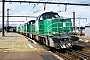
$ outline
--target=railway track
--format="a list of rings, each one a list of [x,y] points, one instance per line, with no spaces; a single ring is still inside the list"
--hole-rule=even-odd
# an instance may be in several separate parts
[[[71,49],[68,49],[70,50],[66,52],[74,56],[79,60],[90,60],[90,55],[86,54],[82,52]]]
[[[90,60],[90,55],[85,53],[86,52],[81,52],[81,50],[74,48],[76,49],[59,49],[61,50],[53,49],[49,50],[48,48],[48,50],[59,56],[65,60]],[[44,47],[46,46],[42,46]],[[45,49],[46,49],[47,48],[45,48]]]
[[[51,49],[45,46],[46,45],[41,45],[43,48],[54,53],[55,54],[61,57],[65,60],[90,60],[90,55],[86,54],[87,53],[81,52],[79,49],[78,51],[75,47],[75,51],[74,49],[62,49],[58,50],[53,48],[54,49]],[[78,47],[78,46],[77,45],[77,47]]]
[[[86,54],[82,52],[71,49],[66,49],[62,54],[62,51],[61,53],[59,49],[59,51],[57,50],[53,52],[58,55],[64,59],[65,60],[90,60],[90,55]]]

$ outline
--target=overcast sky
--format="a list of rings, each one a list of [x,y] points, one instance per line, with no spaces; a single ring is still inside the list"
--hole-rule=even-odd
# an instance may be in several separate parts
[[[7,9],[10,9],[9,14],[11,16],[11,15],[18,16],[20,15],[21,16],[23,15],[24,16],[37,16],[43,13],[44,12],[51,11],[58,12],[59,15],[64,17],[71,18],[73,17],[73,12],[77,13],[76,14],[75,17],[78,18],[78,17],[83,18],[87,18],[87,22],[86,19],[80,19],[80,26],[86,26],[84,25],[90,23],[89,19],[90,21],[90,11],[89,13],[90,9],[90,6],[81,6],[67,5],[68,6],[62,5],[54,5],[50,4],[52,5],[48,4],[46,6],[44,4],[36,4],[35,8],[34,5],[35,4],[30,3],[32,4],[26,3],[20,3],[22,4],[18,3],[14,3],[12,2],[13,3],[9,2],[9,3],[5,3],[5,15],[7,15]],[[58,2],[73,3],[78,3],[87,4],[85,3],[90,4],[90,1],[88,0],[25,0],[28,1],[44,1],[48,2],[46,1],[53,2]],[[9,20],[10,21],[26,21],[26,19],[25,17],[21,18],[23,17],[15,17],[16,18],[13,17],[11,18],[10,16]],[[22,24],[25,22],[10,22],[8,23],[12,25],[13,23],[13,25],[18,24]],[[2,4],[0,1],[0,16],[3,16],[2,15]],[[79,19],[76,19],[76,25],[79,26]],[[28,17],[27,20],[28,21],[36,18],[30,18]],[[0,22],[1,20],[2,22],[2,18],[0,17]],[[15,1],[21,1],[19,0],[12,0]],[[8,18],[5,18],[5,22],[7,19]],[[66,13],[65,10],[65,6],[66,8]],[[45,11],[44,9],[44,5],[45,7]],[[33,8],[34,6],[34,10]],[[1,25],[1,22],[0,23]]]

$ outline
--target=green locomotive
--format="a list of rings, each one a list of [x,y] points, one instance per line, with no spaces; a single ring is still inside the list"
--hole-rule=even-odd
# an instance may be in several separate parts
[[[60,15],[59,17],[58,13],[52,12],[46,12],[41,15],[39,16],[38,17],[36,20],[32,20],[28,22],[24,25],[24,28],[25,32],[24,30],[25,35],[41,43],[46,45],[47,46],[52,47],[57,49],[68,48],[69,48],[77,44],[78,43],[78,39],[79,39],[77,36],[73,35],[73,32],[71,19],[60,19]]]

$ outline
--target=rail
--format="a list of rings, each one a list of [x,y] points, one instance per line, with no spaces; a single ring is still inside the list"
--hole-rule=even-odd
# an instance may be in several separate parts
[[[65,60],[90,60],[90,55],[87,54],[83,52],[78,51],[71,49],[68,49],[64,50],[57,50],[51,51],[54,53],[59,56]]]
[[[74,49],[70,49],[68,50],[73,51],[71,52],[73,53],[69,52],[70,53],[77,57],[78,60],[90,60],[90,55],[86,54],[82,52],[73,50]]]

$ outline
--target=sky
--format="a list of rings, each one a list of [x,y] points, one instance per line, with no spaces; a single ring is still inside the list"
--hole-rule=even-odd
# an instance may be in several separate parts
[[[72,18],[73,16],[73,12],[75,12],[75,17],[78,18],[88,18],[86,19],[77,19],[74,21],[76,21],[75,25],[77,26],[81,25],[79,26],[84,26],[88,24],[90,24],[90,11],[89,13],[90,9],[90,6],[81,6],[69,5],[65,6],[67,5],[62,5],[58,4],[60,5],[46,4],[47,5],[43,4],[35,4],[29,3],[31,4],[27,3],[23,3],[19,4],[21,3],[7,2],[9,3],[5,3],[5,9],[4,13],[5,11],[5,16],[7,16],[7,9],[9,9],[9,15],[12,16],[38,16],[42,14],[43,12],[47,12],[52,11],[56,12],[61,16],[69,18]],[[50,2],[54,2],[69,3],[81,3],[79,4],[83,3],[81,4],[87,4],[85,3],[90,4],[90,1],[88,0],[21,0],[24,1],[41,1],[45,2],[43,1],[48,2],[46,1]],[[27,20],[26,17],[11,17],[10,16],[9,21],[26,21],[24,22],[9,22],[9,23],[11,26],[15,26],[21,24],[23,24],[29,21],[30,20],[35,20],[36,18],[27,17]],[[0,2],[0,16],[2,16],[2,2]],[[11,0],[14,1],[22,1],[20,0]],[[0,21],[2,21],[2,17],[0,17]],[[2,22],[0,22],[0,27],[2,24]],[[7,22],[7,18],[5,18],[5,22],[6,20]],[[65,8],[66,6],[66,10],[65,12]],[[36,5],[35,7],[33,6]],[[45,11],[44,9],[45,6]],[[6,26],[6,22],[5,23]]]

